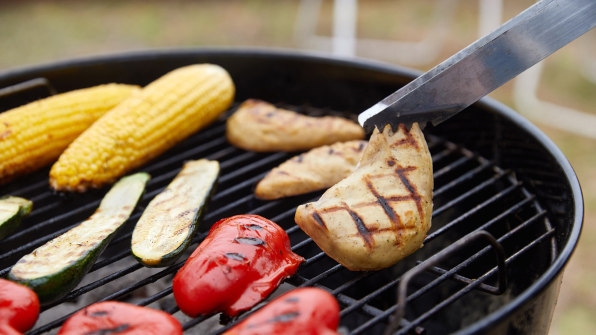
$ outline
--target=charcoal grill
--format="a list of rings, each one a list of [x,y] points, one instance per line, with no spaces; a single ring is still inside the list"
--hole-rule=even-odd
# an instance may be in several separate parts
[[[391,268],[372,272],[350,272],[327,257],[293,222],[294,211],[299,204],[316,199],[320,192],[274,201],[260,201],[251,194],[255,183],[270,169],[291,156],[285,153],[260,154],[236,149],[227,143],[224,134],[226,117],[246,98],[258,98],[311,115],[341,115],[355,119],[357,114],[414,78],[418,73],[413,70],[369,61],[337,59],[322,55],[283,50],[243,49],[168,49],[109,55],[67,61],[8,71],[0,74],[0,111],[53,93],[109,82],[131,83],[144,85],[170,70],[187,64],[209,62],[224,66],[233,77],[237,88],[236,102],[230,110],[213,125],[189,138],[142,168],[153,176],[139,207],[80,285],[64,298],[43,308],[38,322],[30,334],[54,334],[68,316],[84,306],[99,300],[122,300],[167,311],[180,319],[187,334],[219,334],[239,320],[216,315],[194,318],[185,317],[176,307],[171,291],[171,279],[184,260],[168,268],[148,269],[133,261],[129,248],[132,227],[149,200],[162,190],[179,170],[185,160],[203,158],[215,159],[221,163],[222,174],[191,250],[204,238],[209,227],[220,218],[243,213],[256,213],[275,221],[288,231],[294,251],[307,259],[296,275],[288,279],[276,293],[297,286],[316,286],[329,290],[339,301],[341,308],[341,332],[348,334],[447,334],[506,334],[547,333],[557,297],[563,271],[578,241],[583,219],[583,205],[580,187],[571,166],[554,144],[532,124],[510,109],[488,98],[482,100],[443,124],[425,129],[433,161],[435,183],[433,225],[423,248]],[[46,169],[3,186],[1,193],[23,196],[34,200],[35,208],[20,230],[0,243],[0,273],[4,276],[21,256],[88,217],[96,209],[105,189],[78,195],[56,194],[49,190]]]

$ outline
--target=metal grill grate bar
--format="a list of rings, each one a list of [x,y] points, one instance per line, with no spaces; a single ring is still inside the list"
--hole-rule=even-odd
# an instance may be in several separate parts
[[[211,200],[200,227],[201,231],[194,239],[190,250],[204,239],[210,226],[218,219],[236,214],[253,213],[267,217],[284,227],[292,242],[292,249],[307,259],[296,275],[286,281],[291,286],[316,286],[326,288],[335,295],[340,303],[342,323],[353,334],[369,333],[373,329],[384,329],[396,309],[396,292],[403,275],[410,269],[473,231],[486,230],[496,235],[506,248],[508,265],[551,238],[552,234],[536,200],[510,172],[499,169],[496,164],[430,133],[427,138],[433,159],[435,186],[434,198],[433,229],[425,241],[425,247],[392,268],[376,272],[352,273],[333,261],[317,247],[315,243],[294,224],[293,217],[296,205],[316,199],[320,192],[276,201],[261,201],[253,197],[252,190],[254,185],[266,172],[292,156],[287,153],[262,154],[243,151],[229,146],[225,138],[224,118],[211,127],[193,136],[144,168],[153,176],[141,201],[141,207],[161,191],[180,169],[184,161],[199,158],[217,159],[220,163],[221,171],[216,193]],[[100,300],[111,299],[127,300],[147,288],[156,286],[158,291],[138,297],[134,302],[140,305],[157,306],[181,318],[184,329],[191,334],[205,323],[213,322],[213,317],[184,318],[173,303],[169,278],[182,266],[183,261],[157,272],[143,267],[131,258],[128,245],[134,224],[142,212],[138,208],[91,270],[88,278],[65,298],[43,308],[43,314],[57,315],[52,319],[40,325],[29,334],[42,334],[56,330],[73,311],[62,312],[56,311],[68,302],[89,301],[95,294]],[[31,194],[39,205],[29,220],[35,223],[3,241],[4,248],[0,254],[1,275],[5,275],[18,258],[85,219],[100,204],[101,192],[84,196],[79,200],[67,197],[60,198],[48,191],[46,170],[31,178],[34,182],[12,187],[22,194]],[[423,291],[414,291],[408,298],[409,303],[433,288],[454,282],[463,287],[454,297],[424,308],[425,313],[417,317],[401,320],[402,327],[419,331],[426,328],[425,323],[462,296],[487,287],[489,281],[495,274],[495,268],[483,269],[473,281],[462,269],[486,255],[468,252],[462,257],[471,259],[466,264],[436,267],[434,272],[428,272],[436,283]],[[163,281],[167,283],[165,287],[155,285]],[[520,239],[524,244],[510,243]],[[212,332],[220,333],[226,326]],[[525,230],[537,230],[529,235]]]

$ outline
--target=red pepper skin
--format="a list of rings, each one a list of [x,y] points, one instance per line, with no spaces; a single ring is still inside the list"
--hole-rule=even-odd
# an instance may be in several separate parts
[[[0,278],[0,334],[19,334],[25,332],[34,326],[38,318],[40,310],[40,305],[39,300],[34,291],[24,285],[18,284],[8,280]]]
[[[282,280],[294,274],[304,259],[291,251],[289,238],[285,231],[272,221],[257,215],[246,214],[234,216],[220,220],[213,225],[204,241],[198,246],[175,276],[173,280],[173,295],[182,312],[192,317],[220,312],[232,317],[252,307],[275,290]]]
[[[135,305],[129,303],[114,301],[105,301],[90,305],[74,314],[63,324],[57,335],[72,335],[95,334],[110,335],[108,334],[129,335],[183,335],[183,330],[179,321],[169,314],[160,310]]]
[[[5,335],[23,335],[23,332],[17,330],[11,326],[6,323],[0,323],[0,334]]]
[[[257,335],[261,334],[278,335],[338,335],[339,318],[340,308],[334,296],[322,289],[311,287],[305,287],[292,290],[278,297],[227,331],[222,335]]]

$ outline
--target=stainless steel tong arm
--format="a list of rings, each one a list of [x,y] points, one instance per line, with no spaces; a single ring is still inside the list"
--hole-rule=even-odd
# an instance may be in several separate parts
[[[435,125],[451,117],[510,80],[522,72],[596,26],[596,0],[541,0],[502,25],[494,31],[476,41],[360,114],[358,118],[359,123],[370,133],[375,127],[381,128],[390,123],[394,129],[401,123],[410,124],[417,122],[424,126],[428,121]]]

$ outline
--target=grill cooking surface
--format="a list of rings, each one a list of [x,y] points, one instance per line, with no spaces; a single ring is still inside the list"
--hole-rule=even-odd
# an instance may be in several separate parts
[[[71,313],[95,301],[117,299],[161,309],[173,314],[181,321],[187,334],[219,333],[238,320],[221,320],[219,315],[190,319],[178,311],[171,292],[171,278],[184,261],[167,268],[149,269],[136,262],[130,254],[130,238],[133,226],[148,202],[166,186],[187,160],[205,158],[220,161],[221,175],[217,188],[201,224],[200,232],[187,252],[187,256],[205,236],[210,226],[219,219],[237,214],[254,213],[273,220],[285,229],[290,237],[294,251],[306,259],[296,275],[286,281],[275,294],[295,286],[319,286],[335,294],[341,306],[341,331],[352,334],[382,334],[399,311],[405,316],[398,320],[398,333],[444,333],[462,328],[484,317],[517,296],[540,276],[557,256],[552,228],[541,205],[516,177],[514,172],[501,169],[492,162],[427,130],[426,136],[433,159],[435,183],[433,225],[422,249],[391,268],[373,272],[350,272],[326,256],[293,222],[294,210],[299,204],[317,199],[319,193],[273,201],[258,201],[252,194],[253,186],[269,170],[293,155],[284,153],[258,154],[237,149],[226,143],[224,117],[215,124],[183,142],[142,169],[152,175],[145,195],[131,218],[79,286],[62,300],[44,308],[36,327],[30,334],[54,333]],[[55,195],[49,190],[46,169],[4,187],[2,193],[17,195],[33,199],[35,207],[18,232],[0,243],[0,270],[3,277],[20,257],[83,220],[94,212],[106,190],[94,191],[80,195]],[[400,283],[407,294],[403,311],[398,310],[397,294]],[[503,248],[491,247],[490,239],[477,237],[474,232],[487,231]],[[332,112],[308,107],[292,107],[308,114],[327,114]],[[434,255],[440,258],[436,263],[417,266]],[[505,258],[505,267],[498,267],[498,255]],[[504,288],[498,276],[510,279]]]

